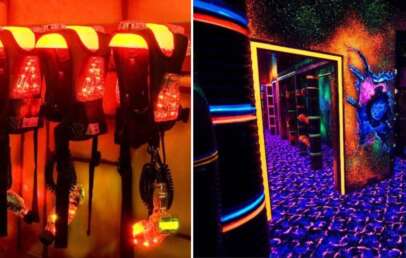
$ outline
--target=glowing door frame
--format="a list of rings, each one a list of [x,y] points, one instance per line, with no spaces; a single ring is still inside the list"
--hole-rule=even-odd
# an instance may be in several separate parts
[[[338,112],[339,148],[339,160],[340,190],[341,194],[345,195],[345,184],[344,139],[344,122],[343,85],[343,56],[320,52],[293,48],[267,43],[253,40],[250,42],[253,80],[253,84],[255,97],[255,101],[259,142],[261,166],[262,173],[268,221],[271,219],[271,204],[267,165],[265,144],[263,128],[263,122],[260,91],[258,59],[258,49],[273,51],[317,58],[333,61],[337,63],[337,81],[338,103]]]

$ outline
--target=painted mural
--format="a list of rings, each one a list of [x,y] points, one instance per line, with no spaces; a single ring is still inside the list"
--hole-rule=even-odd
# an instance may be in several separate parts
[[[347,169],[353,172],[367,170],[371,171],[372,175],[357,181],[350,181],[348,186],[349,190],[357,189],[363,185],[383,179],[391,175],[391,168],[390,164],[392,159],[394,142],[393,135],[394,111],[395,101],[393,83],[396,75],[396,71],[373,72],[365,56],[360,50],[353,48],[348,49],[354,52],[359,56],[363,66],[362,70],[349,63],[349,68],[356,80],[354,84],[356,92],[356,97],[351,96],[347,96],[346,100],[356,111],[357,115],[358,145],[350,154],[347,158]]]
[[[355,88],[358,96],[358,101],[351,96],[347,97],[347,102],[357,109],[358,119],[359,146],[364,147],[367,145],[376,145],[375,151],[377,155],[392,153],[393,148],[392,131],[394,119],[394,99],[393,89],[391,85],[396,75],[396,71],[392,71],[376,73],[372,72],[365,56],[358,49],[349,49],[358,53],[364,65],[364,71],[361,71],[350,63],[349,68],[356,78]]]

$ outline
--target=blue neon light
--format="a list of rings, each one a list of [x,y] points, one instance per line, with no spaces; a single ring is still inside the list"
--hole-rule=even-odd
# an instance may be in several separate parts
[[[238,14],[233,11],[220,6],[216,5],[212,3],[208,3],[200,0],[194,0],[194,7],[201,10],[219,15],[227,18],[228,19],[232,20],[242,25],[247,26],[248,22],[246,18]]]
[[[264,199],[264,193],[262,193],[255,201],[243,208],[232,212],[228,214],[221,216],[221,222],[224,223],[234,219],[248,213],[256,208],[261,204]]]
[[[209,108],[210,112],[213,113],[255,113],[256,110],[255,107],[250,104],[236,104],[234,105],[211,105]]]

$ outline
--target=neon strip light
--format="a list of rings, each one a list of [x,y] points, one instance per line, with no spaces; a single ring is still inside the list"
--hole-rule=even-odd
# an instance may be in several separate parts
[[[238,220],[222,226],[222,233],[225,233],[234,229],[246,223],[256,217],[265,207],[265,201],[263,201],[261,205],[255,210],[251,213],[244,217]]]
[[[234,105],[213,105],[209,107],[210,112],[213,113],[255,113],[255,107],[249,104],[238,104]]]
[[[232,116],[216,117],[212,117],[212,121],[214,125],[221,124],[240,123],[251,121],[256,119],[256,116],[254,115],[239,115],[237,116]]]
[[[271,220],[271,206],[269,189],[267,164],[263,128],[261,104],[260,87],[258,61],[257,49],[262,49],[305,56],[329,60],[337,62],[337,78],[338,98],[339,132],[339,153],[340,161],[339,159],[340,167],[340,190],[341,194],[345,194],[345,170],[344,141],[343,95],[343,60],[342,56],[334,55],[311,51],[299,49],[290,48],[261,42],[251,41],[251,55],[253,78],[255,97],[255,102],[257,114],[257,122],[260,152],[261,164],[263,179],[265,198],[268,220]]]
[[[218,152],[217,150],[211,154],[207,156],[202,158],[195,161],[194,162],[194,167],[199,167],[210,163],[218,159]]]
[[[229,9],[210,3],[199,0],[194,0],[194,8],[207,12],[221,16],[236,22],[244,26],[248,26],[248,22],[246,18]]]
[[[260,205],[262,201],[263,203],[264,197],[264,193],[262,193],[259,197],[254,200],[255,201],[245,207],[236,211],[234,211],[226,215],[222,216],[221,217],[221,221],[222,223],[226,223],[227,222],[243,215],[249,212],[258,207],[259,203]]]
[[[195,164],[197,163],[194,164],[195,169],[196,167],[200,167],[211,163],[217,160],[218,160],[218,155],[217,155],[213,157],[212,157],[209,159],[203,162],[199,163]]]
[[[244,27],[233,22],[212,16],[204,14],[196,13],[194,13],[194,20],[197,21],[221,27],[237,32],[246,36],[248,36],[249,32],[247,28]]]
[[[216,150],[211,153],[202,157],[201,157],[194,159],[194,163],[196,163],[194,164],[202,162],[213,157],[214,155],[215,157],[218,153],[218,150]]]

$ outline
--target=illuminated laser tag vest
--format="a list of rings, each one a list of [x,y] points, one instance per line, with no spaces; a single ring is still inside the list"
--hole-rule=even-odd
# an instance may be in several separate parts
[[[107,34],[97,31],[93,27],[81,26],[66,26],[65,28],[44,35],[39,39],[37,46],[41,54],[43,68],[47,85],[47,93],[45,97],[44,112],[47,118],[52,121],[62,122],[55,129],[56,158],[58,166],[58,173],[65,176],[64,182],[54,183],[52,177],[52,169],[47,169],[47,186],[56,191],[56,212],[59,218],[56,222],[55,246],[62,247],[67,247],[68,199],[69,193],[65,192],[73,188],[76,183],[76,175],[69,152],[69,140],[85,140],[93,138],[91,159],[89,169],[89,211],[91,207],[91,202],[94,172],[94,168],[99,163],[100,155],[97,149],[97,136],[106,132],[107,128],[103,108],[103,100],[108,51],[109,38]],[[62,184],[65,190],[57,189]],[[51,240],[45,243],[50,244]]]
[[[61,25],[55,29],[51,28],[49,30],[38,28],[40,35],[36,45],[41,59],[41,66],[46,84],[45,98],[42,109],[44,115],[49,121],[60,122],[69,114],[74,100],[72,88],[72,59],[65,39],[59,32],[65,27]]]
[[[120,146],[119,170],[122,182],[122,201],[120,235],[121,239],[126,239],[131,235],[128,231],[131,227],[133,218],[132,213],[132,184],[127,182],[132,180],[132,175],[130,147],[137,148],[145,143],[149,144],[148,151],[151,156],[151,162],[144,165],[139,185],[141,198],[147,205],[150,216],[149,221],[155,221],[154,225],[155,230],[142,233],[143,237],[139,235],[133,235],[134,239],[120,246],[120,253],[122,257],[131,255],[134,247],[130,244],[143,240],[143,246],[153,244],[148,240],[151,236],[158,241],[162,235],[149,234],[153,232],[158,232],[157,222],[168,218],[171,220],[176,218],[165,217],[160,213],[154,213],[153,197],[156,180],[164,188],[167,201],[163,210],[170,209],[173,197],[173,183],[169,169],[165,162],[165,158],[161,160],[157,148],[160,142],[159,136],[163,137],[163,131],[170,129],[179,117],[180,109],[180,94],[178,86],[178,74],[184,60],[189,39],[174,29],[163,25],[124,22],[120,24],[119,30],[113,37],[110,43],[113,53],[118,79],[119,108],[117,109],[115,139]],[[162,147],[162,153],[166,153]]]
[[[21,133],[40,127],[41,92],[42,84],[41,78],[40,63],[39,58],[35,49],[35,35],[29,28],[17,27],[3,27],[0,31],[0,38],[4,46],[1,56],[2,60],[0,71],[1,81],[7,85],[6,89],[0,89],[1,99],[5,99],[7,104],[6,111],[6,125],[9,133]]]
[[[0,188],[0,235],[7,235],[7,229],[7,190],[11,187],[12,181],[9,140],[9,134],[21,134],[30,131],[34,131],[34,182],[33,191],[32,210],[30,214],[30,218],[25,218],[27,222],[39,222],[37,187],[37,130],[41,125],[40,115],[42,86],[40,66],[39,58],[35,50],[35,36],[31,29],[23,27],[13,27],[2,27],[0,30],[0,40],[2,44],[0,51],[0,139],[0,163],[1,169]]]
[[[104,81],[107,67],[108,46],[109,38],[106,34],[96,31],[93,27],[79,26],[67,26],[66,29],[53,33],[47,34],[41,37],[37,45],[42,50],[41,54],[44,58],[43,64],[47,85],[47,92],[45,100],[45,113],[50,120],[71,123],[72,127],[72,139],[81,139],[100,134],[106,131],[103,108]]]
[[[178,118],[180,110],[180,95],[178,85],[178,76],[185,57],[188,43],[187,37],[176,31],[176,27],[168,27],[163,25],[125,22],[120,25],[119,31],[113,37],[110,44],[112,48],[118,77],[120,107],[117,112],[116,141],[120,143],[123,136],[135,149],[145,143],[152,137],[157,130],[168,130]]]

